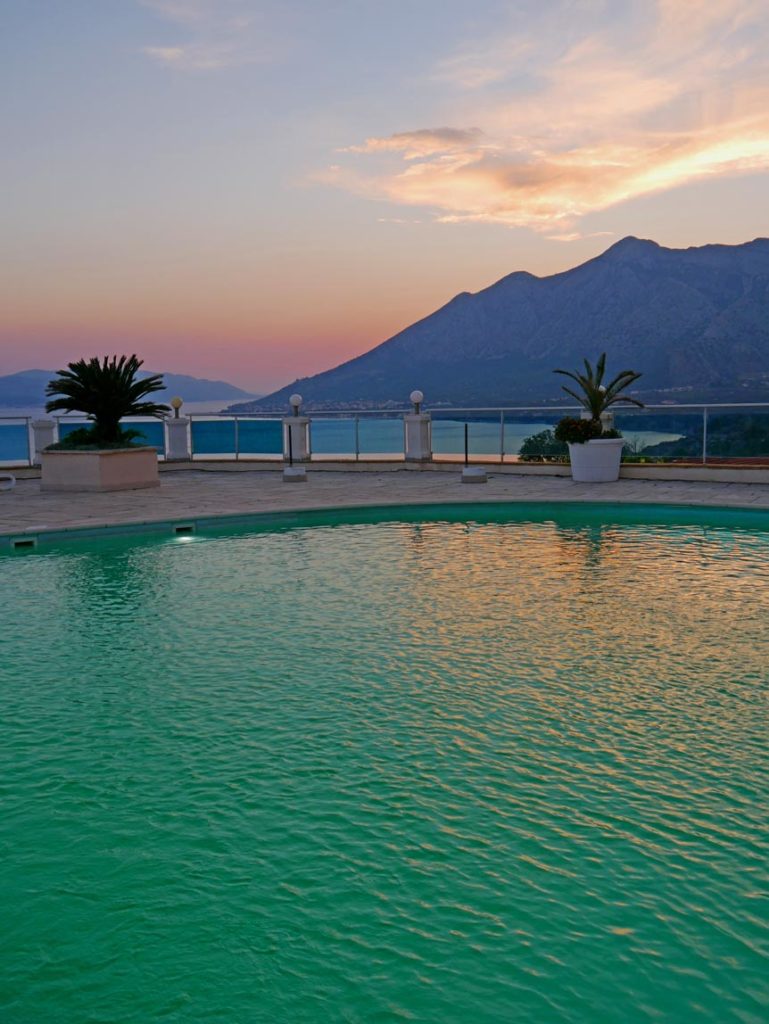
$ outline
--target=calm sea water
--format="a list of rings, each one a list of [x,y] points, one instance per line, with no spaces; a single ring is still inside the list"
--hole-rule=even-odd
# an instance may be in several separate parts
[[[362,456],[403,452],[403,425],[401,419],[378,419],[361,417],[358,428],[358,449]],[[312,422],[312,449],[316,455],[353,455],[356,449],[356,430],[354,419],[317,419]],[[282,428],[279,420],[239,420],[237,446],[242,455],[279,455],[282,450]],[[193,420],[192,429],[193,449],[196,455],[234,454],[236,447],[236,428],[233,420]],[[27,429],[23,424],[4,422],[0,418],[0,462],[26,461],[28,454]],[[461,454],[464,449],[464,422],[454,420],[434,420],[432,430],[434,452],[438,454]],[[497,421],[474,421],[469,424],[469,450],[472,455],[498,454],[500,449],[500,427]],[[549,422],[529,423],[510,422],[505,424],[504,444],[507,454],[517,453],[526,437],[553,427]],[[163,423],[152,421],[130,425],[143,432],[147,443],[163,448]],[[680,435],[646,431],[632,431],[632,439],[648,445],[675,438]],[[63,423],[61,429],[62,436],[81,424]]]
[[[769,587],[769,532],[740,529],[729,517],[691,523],[692,514],[625,510],[622,521],[605,509],[509,510],[436,511],[424,522],[413,512],[387,522],[318,519],[322,526],[177,539],[82,541],[41,553],[0,557],[0,735],[2,928],[0,932],[0,1020],[14,1024],[157,1021],[286,1024],[353,1022],[625,1024],[642,1021],[764,1024],[769,1017]]]

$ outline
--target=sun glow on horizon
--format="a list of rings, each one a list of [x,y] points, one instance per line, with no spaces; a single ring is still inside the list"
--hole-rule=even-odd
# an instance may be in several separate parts
[[[126,344],[158,367],[244,381],[264,391],[332,366],[368,350],[464,291],[478,291],[514,270],[554,274],[592,258],[618,238],[632,234],[677,248],[714,242],[739,243],[769,233],[769,87],[764,60],[769,43],[769,10],[763,0],[643,0],[629,5],[551,0],[503,4],[483,0],[470,12],[461,0],[427,0],[421,5],[330,7],[305,0],[126,0],[119,17],[109,6],[73,0],[46,21],[35,17],[24,0],[12,0],[0,48],[2,74],[15,101],[3,114],[5,215],[0,294],[0,373],[60,363],[87,350]]]

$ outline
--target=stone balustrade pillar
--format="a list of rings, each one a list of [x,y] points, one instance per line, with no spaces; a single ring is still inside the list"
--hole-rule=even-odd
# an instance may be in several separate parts
[[[409,396],[413,406],[413,412],[404,415],[404,454],[406,462],[418,462],[422,463],[432,461],[431,434],[431,417],[429,413],[422,412],[423,392],[414,389]]]
[[[310,417],[300,415],[301,406],[303,400],[301,395],[295,393],[290,396],[289,403],[293,414],[283,417],[283,447],[284,459],[286,463],[283,470],[283,481],[289,483],[306,482],[307,478],[306,467],[295,463],[306,463],[310,461]]]
[[[35,465],[40,465],[41,461],[41,453],[47,446],[56,442],[58,433],[56,421],[49,419],[38,419],[31,422],[32,432],[33,461]]]
[[[190,418],[183,416],[165,418],[165,433],[166,437],[165,450],[166,461],[190,461],[192,456],[191,443]]]
[[[291,460],[295,463],[305,463],[310,461],[310,442],[309,433],[310,417],[298,415],[291,415],[283,418],[283,455],[286,462]]]
[[[405,461],[410,462],[428,462],[432,460],[431,439],[431,417],[429,413],[412,413],[404,415],[405,435]]]

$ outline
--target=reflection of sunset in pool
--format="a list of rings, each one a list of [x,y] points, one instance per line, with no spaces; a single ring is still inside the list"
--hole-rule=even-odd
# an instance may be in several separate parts
[[[97,547],[87,540],[0,560],[3,677],[2,778],[7,782],[0,875],[6,895],[3,1006],[9,1020],[446,1021],[596,1022],[760,1020],[765,1007],[768,767],[766,747],[769,640],[769,532],[745,529],[719,512],[622,511],[576,508],[513,510],[488,506],[466,523],[457,512],[354,517],[309,528],[220,531],[177,540],[114,537]]]

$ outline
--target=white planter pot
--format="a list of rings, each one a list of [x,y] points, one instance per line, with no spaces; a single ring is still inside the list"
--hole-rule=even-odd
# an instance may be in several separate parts
[[[625,443],[623,438],[613,438],[603,439],[599,438],[582,443],[568,445],[570,457],[572,479],[577,482],[605,482],[616,481],[619,475],[622,451]]]
[[[42,451],[41,456],[41,489],[49,491],[92,492],[138,489],[159,486],[157,449],[150,447],[88,451]]]

